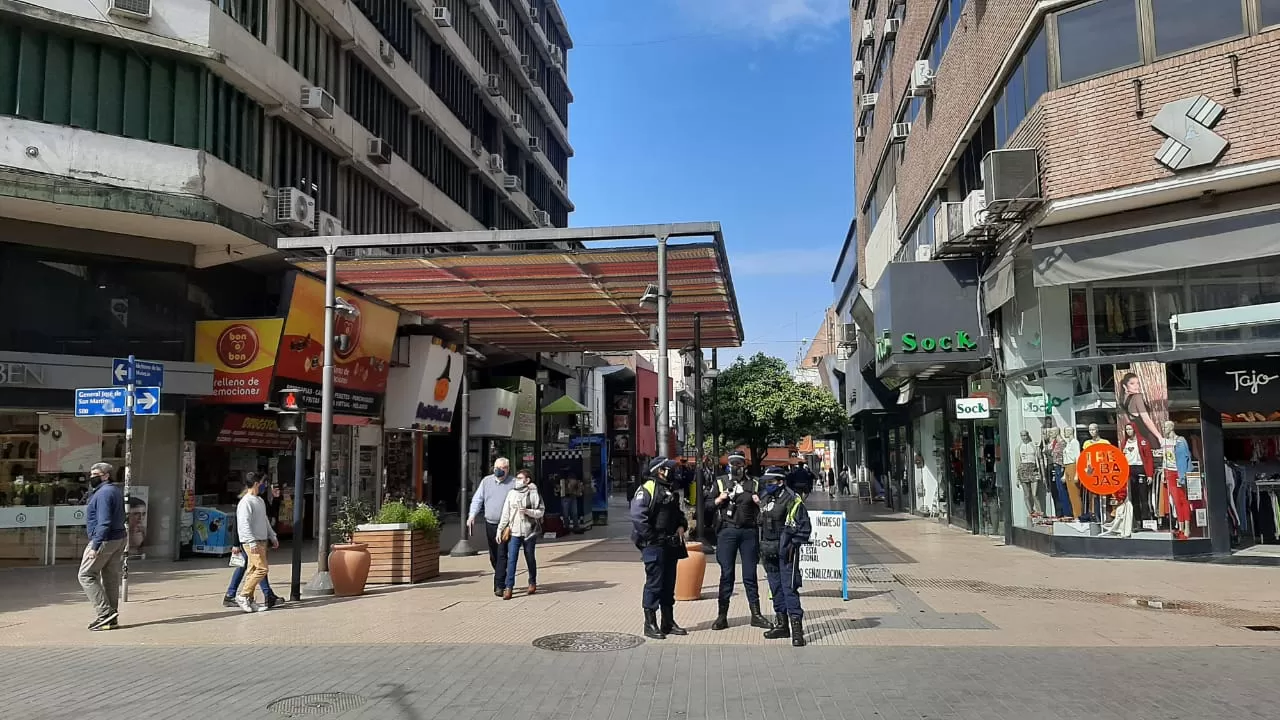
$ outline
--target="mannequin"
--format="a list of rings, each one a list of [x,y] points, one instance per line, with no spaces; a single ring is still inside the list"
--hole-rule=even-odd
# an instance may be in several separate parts
[[[1084,510],[1083,515],[1077,515],[1084,519],[1099,521],[1104,520],[1104,503],[1101,497],[1088,492],[1077,482],[1069,488],[1080,496]],[[1083,444],[1083,449],[1099,444],[1111,444],[1110,441],[1100,436],[1100,429],[1098,423],[1090,423],[1087,428],[1089,437]]]
[[[1059,498],[1059,512],[1061,517],[1066,517],[1069,511],[1071,518],[1079,518],[1082,513],[1078,481],[1076,477],[1076,463],[1081,453],[1081,447],[1073,427],[1062,427],[1060,441],[1062,445],[1061,463],[1057,470],[1055,488]]]
[[[1103,535],[1118,535],[1122,538],[1131,538],[1134,527],[1133,514],[1133,501],[1130,495],[1135,476],[1135,469],[1130,461],[1129,485],[1114,497],[1119,502],[1111,521],[1103,527]],[[1111,444],[1105,439],[1099,437],[1097,423],[1089,425],[1090,439],[1084,442],[1085,448],[1098,444]],[[1102,520],[1102,496],[1093,496],[1087,493],[1087,495],[1097,498],[1097,511],[1099,520]],[[1124,450],[1127,461],[1131,460],[1130,451],[1131,437],[1126,440]],[[1132,426],[1126,426],[1128,435],[1132,436]],[[1135,444],[1134,452],[1137,452]]]
[[[1062,435],[1065,429],[1061,428],[1045,428],[1046,484],[1054,509],[1053,517],[1063,517],[1070,509],[1061,503],[1064,496],[1058,492],[1058,487],[1061,485],[1064,471],[1064,453],[1066,445]],[[1048,509],[1046,504],[1046,515]]]
[[[1153,472],[1153,460],[1150,446],[1146,439],[1137,434],[1135,426],[1127,422],[1124,427],[1124,438],[1123,451],[1130,471],[1127,495],[1132,504],[1134,530],[1140,529],[1142,521],[1153,519],[1151,508],[1151,479]]]
[[[1020,433],[1021,442],[1018,449],[1017,480],[1023,492],[1029,516],[1043,515],[1041,499],[1037,491],[1041,478],[1038,460],[1039,450],[1028,431],[1024,430]]]
[[[1169,496],[1174,522],[1174,538],[1179,539],[1186,539],[1190,536],[1191,526],[1191,510],[1186,491],[1186,475],[1190,471],[1191,455],[1186,439],[1176,433],[1175,424],[1171,421],[1165,421],[1163,425],[1164,439],[1162,446],[1164,479]]]

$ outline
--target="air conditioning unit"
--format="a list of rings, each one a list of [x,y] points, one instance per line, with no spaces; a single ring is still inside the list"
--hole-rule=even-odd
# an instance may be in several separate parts
[[[505,175],[503,178],[503,185],[504,189],[512,191],[520,191],[523,187],[522,180],[519,176],[513,175]]]
[[[273,218],[273,225],[284,226],[304,230],[312,230],[315,226],[315,200],[295,187],[283,187],[277,189]]]
[[[933,91],[934,77],[933,71],[928,60],[918,60],[914,65],[911,76],[908,94],[912,97],[924,97],[932,95]]]
[[[868,19],[863,21],[861,36],[861,43],[868,45],[874,43],[875,35],[875,21]]]
[[[323,88],[316,86],[301,86],[300,108],[317,118],[332,120],[335,106],[335,98]]]
[[[521,54],[519,58],[519,62],[521,69],[527,72],[532,66],[531,60],[529,54]]]
[[[505,168],[502,155],[495,153],[490,155],[488,163],[489,169],[495,172],[504,172]]]
[[[1033,149],[1009,149],[992,151],[984,157],[982,169],[984,181],[985,203],[990,204],[1015,200],[1035,200],[1040,198],[1041,193],[1039,168],[1037,151]]]
[[[855,142],[861,143],[866,140],[866,126],[858,125],[855,129]]]
[[[910,133],[911,127],[911,123],[903,122],[901,123],[895,123],[892,125],[889,137],[890,142],[897,143],[902,143],[906,141]]]
[[[533,67],[529,67],[526,71],[526,76],[533,86],[539,86],[539,80],[538,73],[537,69]]]
[[[522,116],[518,113],[511,113],[509,117],[511,123],[515,128],[519,128],[523,127]]]
[[[119,17],[139,21],[148,21],[152,15],[152,8],[150,0],[109,0],[108,9],[108,14]]]
[[[856,323],[842,323],[841,330],[841,342],[848,344],[856,344],[858,340],[858,329]]]
[[[394,50],[389,43],[384,40],[379,40],[379,56],[382,62],[389,66],[394,66],[395,54]]]
[[[501,95],[500,80],[499,74],[487,74],[486,81],[486,90],[489,95],[494,96]]]
[[[954,241],[963,237],[965,233],[964,225],[965,203],[959,202],[943,202],[940,206],[934,222],[935,238],[934,246],[936,250],[944,247]]]
[[[853,78],[856,80],[860,80],[865,78],[864,64],[862,60],[855,60],[853,63]]]
[[[878,97],[878,93],[866,93],[859,96],[859,108],[865,110],[874,108],[877,103]]]
[[[470,147],[472,154],[478,157],[482,156],[484,154],[485,150],[483,143],[479,137],[473,134],[470,139]]]
[[[392,150],[386,141],[380,138],[370,138],[368,143],[367,154],[367,158],[375,164],[382,165],[390,164],[392,154]]]
[[[436,25],[440,27],[452,27],[452,18],[450,9],[446,7],[437,5],[432,10],[432,16]]]
[[[344,228],[338,219],[326,212],[321,211],[316,213],[316,231],[317,235],[327,237],[336,236],[340,236],[344,234]]]
[[[539,8],[530,5],[529,10],[529,14],[530,18],[533,22],[537,23],[539,19]]]
[[[510,30],[506,20],[501,18],[496,20],[496,24],[498,32],[502,35],[510,35]]]
[[[528,147],[531,152],[541,152],[540,138],[531,135],[528,139]]]
[[[560,178],[556,178],[555,182],[558,189],[564,192],[565,188],[565,181]]]
[[[933,245],[921,245],[916,248],[916,253],[915,260],[919,262],[928,261],[932,260],[933,256]]]
[[[981,228],[986,225],[988,219],[986,209],[987,204],[984,190],[974,190],[966,197],[964,203],[964,217],[963,226],[966,234],[970,232]]]
[[[890,18],[885,21],[883,36],[883,40],[889,40],[895,38],[901,26],[901,20],[896,18]]]
[[[548,212],[543,210],[534,210],[533,213],[535,221],[540,227],[551,227],[551,220]]]

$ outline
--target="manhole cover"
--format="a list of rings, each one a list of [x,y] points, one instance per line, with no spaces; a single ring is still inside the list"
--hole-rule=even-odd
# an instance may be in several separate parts
[[[354,694],[337,692],[335,693],[315,693],[283,698],[271,703],[266,707],[270,711],[288,717],[313,716],[335,714],[358,708],[366,703],[366,698]]]
[[[615,651],[634,648],[644,643],[644,639],[639,636],[621,633],[603,632],[576,632],[544,636],[534,640],[533,645],[538,648],[558,652],[573,652],[582,653]]]

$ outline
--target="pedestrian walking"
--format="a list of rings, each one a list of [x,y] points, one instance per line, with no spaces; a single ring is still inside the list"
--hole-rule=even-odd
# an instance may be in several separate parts
[[[499,457],[494,462],[492,473],[481,480],[473,495],[469,509],[467,525],[469,534],[474,534],[474,525],[476,520],[483,512],[490,564],[494,571],[493,590],[495,596],[501,597],[505,588],[506,570],[508,562],[507,545],[498,541],[498,526],[507,495],[514,485],[514,480],[508,476],[510,463],[506,457]]]
[[[851,474],[850,469],[847,465],[843,466],[837,478],[838,490],[838,494],[842,496],[850,495],[850,490]]]
[[[519,557],[523,548],[529,580],[527,591],[530,596],[537,592],[536,544],[541,532],[545,509],[542,497],[532,481],[530,471],[523,469],[515,475],[515,481],[504,502],[497,530],[499,542],[507,542],[507,559],[505,571],[505,581],[502,597],[507,600],[512,599]]]
[[[811,526],[803,499],[786,485],[786,474],[779,467],[769,467],[762,476],[767,486],[763,490],[762,557],[769,584],[775,612],[774,628],[764,633],[765,639],[783,639],[790,636],[794,647],[804,647],[803,614],[798,593],[802,580],[798,565],[799,548],[810,541]]]
[[[729,628],[728,615],[739,556],[742,562],[744,591],[748,601],[752,626],[765,629],[773,627],[761,613],[757,568],[759,561],[759,523],[760,507],[759,482],[746,473],[746,458],[741,454],[735,453],[729,456],[729,474],[717,479],[716,492],[712,502],[717,512],[716,558],[721,570],[718,597],[718,614],[712,626],[712,630],[723,630]]]
[[[242,546],[247,565],[236,600],[237,607],[248,614],[268,609],[270,604],[259,606],[255,601],[256,588],[267,580],[269,569],[267,544],[273,549],[279,548],[278,538],[268,519],[267,506],[262,496],[266,485],[261,475],[247,472],[236,512],[237,537]]]
[[[231,529],[234,534],[232,553],[233,557],[232,563],[233,569],[231,579],[223,599],[223,607],[238,607],[238,591],[246,573],[248,564],[239,535],[237,522]],[[264,604],[269,609],[281,604],[285,601],[273,592],[268,579],[264,576],[259,584],[264,596]],[[277,521],[279,502],[275,504],[275,515],[272,514],[272,504],[268,498],[264,497],[269,525],[274,529]],[[294,542],[300,541],[300,537],[295,533]],[[247,473],[252,478],[256,478],[255,473]],[[263,483],[264,488],[262,494],[266,496],[265,483]]]
[[[118,609],[123,557],[127,541],[123,491],[112,479],[113,467],[104,461],[91,465],[89,478],[92,489],[86,504],[85,517],[88,542],[83,554],[78,579],[95,611],[95,618],[88,626],[88,630],[110,630],[118,624]]]
[[[836,495],[836,478],[834,469],[832,467],[828,467],[825,471],[825,484],[826,492],[833,497]]]
[[[684,543],[688,525],[672,475],[676,466],[675,460],[658,457],[649,464],[646,474],[648,478],[636,491],[630,505],[630,516],[633,524],[632,541],[641,552],[645,570],[645,580],[642,602],[644,613],[644,636],[653,639],[665,639],[667,635],[682,636],[689,634],[675,622],[673,611],[677,562],[689,555]]]
[[[567,529],[576,529],[580,523],[580,506],[582,490],[582,483],[573,474],[560,478],[560,492],[562,509]]]

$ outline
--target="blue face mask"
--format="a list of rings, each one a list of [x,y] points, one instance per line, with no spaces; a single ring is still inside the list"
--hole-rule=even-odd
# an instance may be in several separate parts
[[[495,468],[493,473],[496,478],[500,479],[504,478],[506,474],[506,470],[502,468]]]

